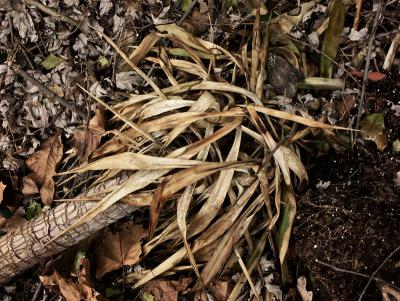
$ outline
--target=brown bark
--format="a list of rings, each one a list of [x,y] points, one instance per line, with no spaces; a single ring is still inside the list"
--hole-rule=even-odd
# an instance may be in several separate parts
[[[98,215],[89,222],[80,226],[57,239],[45,247],[43,247],[46,243],[66,229],[91,208],[95,205],[95,202],[71,202],[69,203],[64,203],[44,213],[36,219],[31,220],[12,230],[8,233],[0,238],[0,285],[5,283],[14,277],[37,264],[86,238],[91,234],[100,229],[112,223],[134,211],[137,208],[120,203],[113,205],[104,212]]]

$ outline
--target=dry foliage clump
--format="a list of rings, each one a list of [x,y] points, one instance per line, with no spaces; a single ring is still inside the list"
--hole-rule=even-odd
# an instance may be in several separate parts
[[[295,189],[307,181],[307,174],[300,157],[303,137],[321,132],[333,137],[332,129],[345,129],[314,120],[306,112],[300,110],[289,113],[280,109],[277,101],[265,99],[264,85],[268,40],[263,38],[264,33],[255,25],[251,60],[246,53],[232,53],[217,45],[193,36],[177,25],[157,25],[157,31],[149,34],[128,58],[108,37],[99,32],[116,50],[133,70],[144,78],[155,92],[131,95],[129,99],[111,106],[87,92],[98,104],[111,112],[114,116],[108,126],[114,129],[105,133],[113,136],[98,148],[92,147],[100,141],[93,138],[101,131],[90,129],[99,123],[97,114],[89,125],[88,136],[89,148],[77,151],[85,161],[90,156],[90,161],[61,175],[89,172],[99,172],[94,186],[128,174],[119,184],[101,191],[101,200],[64,233],[84,223],[122,199],[138,206],[150,206],[148,239],[136,254],[136,260],[125,264],[134,264],[153,256],[159,258],[148,266],[153,269],[130,273],[125,279],[136,288],[148,283],[158,276],[177,272],[181,263],[188,261],[190,266],[180,266],[184,270],[191,267],[198,277],[197,289],[207,286],[228,267],[229,258],[240,256],[244,249],[252,252],[250,266],[242,267],[246,273],[242,275],[242,280],[256,267],[269,238],[280,264],[284,264],[296,209]],[[159,66],[171,85],[161,89],[137,66],[145,60]],[[240,280],[230,294],[229,300],[236,300],[244,282]],[[111,267],[98,272],[98,277],[118,267]],[[140,245],[141,236],[133,246]],[[245,243],[248,247],[236,249]]]

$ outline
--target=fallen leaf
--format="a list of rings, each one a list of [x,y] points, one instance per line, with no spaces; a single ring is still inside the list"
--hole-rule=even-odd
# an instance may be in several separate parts
[[[22,193],[26,196],[32,195],[34,194],[39,193],[38,187],[37,186],[35,182],[31,177],[27,176],[26,176],[24,177],[23,178],[23,184]]]
[[[100,144],[101,138],[104,132],[105,132],[104,128],[105,124],[103,111],[97,108],[96,114],[90,121],[88,127],[85,129],[80,129],[75,132],[73,138],[73,146],[75,151],[80,157],[83,161],[87,161],[88,157],[93,151],[97,149]]]
[[[374,141],[380,151],[382,151],[386,148],[388,141],[388,136],[382,131],[385,129],[384,120],[384,114],[380,113],[376,113],[368,116],[363,119],[360,123],[361,134],[364,139]]]
[[[41,205],[37,202],[36,201],[32,201],[30,205],[27,207],[26,212],[26,216],[28,220],[29,220],[40,215],[42,213],[42,209]]]
[[[217,301],[223,301],[227,300],[228,297],[230,292],[229,293],[228,281],[216,281],[216,282],[210,285],[209,288],[210,292],[215,299]]]
[[[147,237],[147,231],[140,225],[136,225],[132,223],[125,223],[119,232],[113,233],[109,230],[105,233],[103,242],[96,248],[96,254],[98,265],[96,271],[96,278],[101,279],[106,273],[120,268],[125,265],[132,265],[137,263],[142,252],[141,241]]]
[[[2,182],[0,180],[0,204],[3,200],[3,194],[6,187],[6,185]]]
[[[146,286],[142,295],[143,296],[147,293],[147,300],[152,300],[149,299],[149,295],[153,296],[153,301],[178,301],[178,294],[182,291],[186,289],[188,285],[192,282],[192,278],[183,278],[178,281],[160,280],[154,280],[149,282]]]
[[[55,136],[51,137],[44,142],[40,150],[37,151],[27,159],[26,164],[32,173],[25,177],[24,182],[27,186],[24,185],[23,190],[28,193],[35,190],[30,179],[40,188],[40,193],[44,204],[48,205],[52,202],[54,191],[54,182],[52,178],[56,173],[55,169],[57,164],[61,159],[63,154],[63,146],[61,142],[61,136],[58,132]]]
[[[100,16],[102,16],[108,14],[111,9],[112,9],[113,5],[113,1],[111,0],[101,0],[100,3],[99,10],[100,8]]]
[[[380,72],[368,72],[368,79],[372,81],[379,81],[385,78],[386,76],[386,75]],[[365,73],[357,70],[352,70],[351,73],[354,76],[359,78],[363,78]]]
[[[389,301],[391,300],[400,301],[400,291],[386,284],[381,287],[382,296],[384,301]],[[394,298],[391,298],[392,297]]]
[[[64,60],[63,58],[56,56],[52,54],[51,54],[48,56],[42,61],[41,66],[48,70],[50,70],[56,67],[61,64]]]
[[[70,280],[63,278],[56,270],[49,276],[39,276],[40,280],[44,286],[48,287],[52,291],[58,294],[64,298],[69,301],[77,301],[84,300],[93,301],[97,301],[106,300],[99,293],[92,288],[87,285],[83,283],[76,283]]]
[[[312,301],[313,299],[313,292],[311,291],[307,291],[306,287],[307,283],[307,281],[305,277],[304,276],[300,276],[297,280],[297,290],[299,293],[301,297],[302,301]]]
[[[338,117],[340,121],[347,119],[349,115],[350,110],[352,110],[355,104],[355,100],[356,100],[354,95],[347,95],[342,99],[338,100],[335,104],[336,109],[338,116],[336,117]]]

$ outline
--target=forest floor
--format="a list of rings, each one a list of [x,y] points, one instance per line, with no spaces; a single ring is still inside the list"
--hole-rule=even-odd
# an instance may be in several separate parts
[[[0,289],[0,300],[199,300],[400,300],[400,46],[400,1],[390,0],[260,1],[228,0],[118,0],[0,0],[0,231],[3,236],[26,222],[65,202],[94,200],[89,191],[99,183],[105,186],[97,201],[107,198],[138,170],[169,171],[149,181],[148,185],[126,194],[140,208],[120,221],[58,256],[15,277]],[[155,271],[182,250],[190,246],[194,254],[192,261],[184,257],[158,275]],[[140,167],[113,166],[118,155],[136,153],[149,157],[135,157],[126,163]],[[201,146],[194,157],[176,157],[177,150],[198,148],[199,142]],[[247,192],[249,196],[240,212],[237,205]],[[205,139],[225,130],[211,144]]]

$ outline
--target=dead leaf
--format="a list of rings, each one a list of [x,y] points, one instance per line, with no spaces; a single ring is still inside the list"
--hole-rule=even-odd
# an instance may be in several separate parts
[[[54,191],[54,182],[52,178],[56,173],[55,169],[57,164],[61,159],[63,154],[63,146],[61,140],[61,136],[58,132],[55,136],[51,137],[44,142],[40,150],[37,151],[27,159],[26,164],[31,171],[33,172],[23,179],[24,185],[23,190],[24,194],[32,194],[36,191],[33,184],[36,184],[36,188],[40,187],[40,193],[44,204],[48,205],[52,202]]]
[[[105,233],[103,242],[96,248],[96,253],[98,265],[96,272],[96,278],[101,279],[106,273],[120,268],[125,265],[132,265],[137,263],[142,252],[141,241],[147,237],[147,231],[140,225],[136,225],[132,223],[125,223],[120,231],[116,233],[113,233],[109,230]]]
[[[6,187],[6,185],[2,182],[0,180],[0,204],[3,200],[3,194]]]
[[[307,283],[307,281],[305,277],[304,276],[300,276],[297,280],[297,289],[301,297],[302,301],[312,301],[313,297],[313,292],[311,291],[307,291],[306,287]]]
[[[100,3],[99,10],[100,8],[100,16],[107,15],[109,12],[113,7],[113,1],[111,0],[101,0]]]
[[[380,151],[382,151],[386,148],[388,141],[388,136],[382,131],[385,129],[384,120],[384,115],[381,113],[376,113],[368,116],[363,119],[360,123],[361,134],[364,139],[370,140],[374,141]]]
[[[372,81],[379,81],[385,78],[386,76],[386,75],[380,72],[368,72],[368,79]],[[352,70],[351,73],[354,76],[359,78],[363,78],[365,72],[363,72],[356,70]]]
[[[393,300],[400,301],[400,291],[399,291],[392,287],[388,285],[383,285],[381,288],[382,296],[384,301],[388,301]],[[391,298],[392,297],[394,298]]]
[[[343,100],[338,100],[338,101],[335,105],[338,116],[338,117],[340,121],[345,120],[348,118],[350,110],[353,109],[353,108],[355,104],[355,100],[356,100],[354,95],[346,95]]]
[[[104,117],[104,113],[101,109],[97,109],[96,114],[90,121],[88,127],[85,129],[81,129],[77,130],[74,134],[73,141],[73,146],[75,151],[80,157],[83,161],[87,161],[88,157],[93,151],[97,149],[100,144],[101,138],[105,131],[104,127],[105,125]]]
[[[147,293],[148,295],[149,293],[154,297],[154,301],[178,301],[178,294],[182,291],[186,289],[188,285],[192,282],[192,278],[183,278],[178,281],[158,280],[154,280],[148,283],[143,291],[143,294]]]
[[[78,301],[82,300],[93,301],[101,301],[106,299],[99,294],[99,293],[92,288],[87,285],[83,283],[76,283],[70,280],[63,278],[56,270],[49,276],[39,276],[40,280],[44,286],[48,287],[52,291],[62,296],[69,301]]]
[[[216,282],[210,285],[209,288],[210,292],[215,299],[217,301],[223,301],[227,300],[228,297],[230,292],[229,291],[228,281],[216,281]]]

